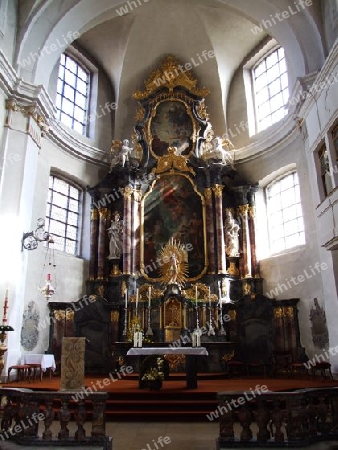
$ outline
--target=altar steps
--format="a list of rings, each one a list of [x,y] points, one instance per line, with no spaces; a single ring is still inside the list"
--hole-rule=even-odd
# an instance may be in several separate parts
[[[218,405],[215,393],[203,393],[193,390],[190,392],[179,392],[175,393],[162,391],[151,391],[146,389],[140,391],[139,395],[130,395],[121,393],[117,394],[110,394],[106,406],[106,412],[107,420],[112,421],[178,421],[208,421],[206,415],[217,408]]]

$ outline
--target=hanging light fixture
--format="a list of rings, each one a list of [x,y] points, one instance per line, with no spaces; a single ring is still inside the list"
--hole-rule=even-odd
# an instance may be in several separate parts
[[[53,239],[50,239],[47,244],[47,248],[43,267],[40,279],[39,287],[39,291],[43,294],[47,301],[53,296],[56,290],[56,271],[55,254],[53,245],[54,243]],[[55,286],[51,285],[53,280],[54,285]]]

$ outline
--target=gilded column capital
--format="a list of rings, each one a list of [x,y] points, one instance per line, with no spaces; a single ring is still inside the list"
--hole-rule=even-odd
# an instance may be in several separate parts
[[[244,217],[248,214],[249,205],[247,204],[243,205],[241,205],[237,207],[237,210],[240,215]]]
[[[49,126],[46,119],[43,114],[40,107],[35,102],[33,103],[24,105],[20,104],[16,98],[12,97],[6,101],[6,108],[8,111],[21,112],[24,116],[28,117],[32,117],[40,129],[41,131],[41,137],[49,131]]]
[[[99,208],[98,211],[100,219],[107,219],[108,211],[108,209],[106,208]]]
[[[126,186],[123,190],[123,194],[125,198],[131,198],[132,194],[133,194],[134,190],[131,186]]]
[[[249,217],[250,219],[254,219],[255,217],[255,206],[251,205],[250,207],[249,205],[248,211]]]
[[[134,189],[133,192],[134,198],[136,202],[140,202],[142,198],[142,191],[140,190]]]
[[[204,193],[205,198],[208,200],[210,200],[212,197],[212,190],[209,186],[209,188],[205,188]]]
[[[99,219],[99,213],[97,208],[92,208],[91,211],[91,221],[95,221]]]
[[[216,185],[212,187],[212,191],[213,191],[216,198],[218,198],[222,197],[222,195],[223,185],[215,184]]]

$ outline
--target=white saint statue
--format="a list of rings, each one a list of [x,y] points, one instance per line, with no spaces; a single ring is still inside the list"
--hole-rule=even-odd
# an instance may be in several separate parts
[[[107,230],[110,237],[109,249],[110,255],[109,253],[108,259],[115,259],[120,257],[122,253],[123,233],[123,220],[120,220],[120,214],[115,211],[114,218],[111,222],[111,226]]]
[[[227,255],[231,257],[235,257],[239,256],[239,230],[240,228],[238,224],[232,216],[230,210],[226,210],[226,228],[225,226],[226,233],[226,251]]]

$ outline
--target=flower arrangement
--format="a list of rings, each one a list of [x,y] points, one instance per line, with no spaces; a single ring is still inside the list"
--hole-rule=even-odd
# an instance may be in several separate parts
[[[157,357],[156,362],[156,366],[154,367],[149,367],[149,369],[143,374],[142,379],[144,381],[153,381],[157,380],[162,381],[164,380],[164,374],[163,367],[164,361],[161,357]]]

